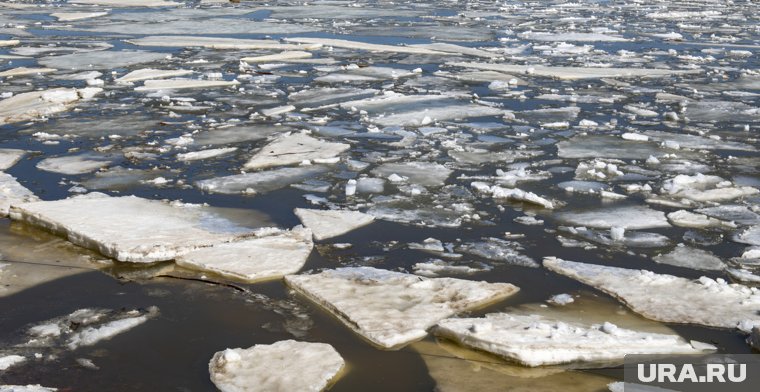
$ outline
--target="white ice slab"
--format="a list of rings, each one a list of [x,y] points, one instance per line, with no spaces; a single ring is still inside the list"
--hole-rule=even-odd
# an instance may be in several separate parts
[[[93,18],[107,15],[109,12],[58,12],[49,14],[62,22],[74,21]]]
[[[178,89],[197,89],[217,87],[228,87],[240,84],[237,80],[225,81],[227,80],[202,80],[177,78],[179,79],[151,80],[145,80],[144,85],[135,88],[135,91],[175,90]]]
[[[703,352],[677,335],[653,333],[620,328],[611,323],[588,325],[577,323],[569,323],[551,319],[538,315],[512,315],[505,313],[494,313],[482,318],[451,318],[439,322],[434,330],[435,334],[455,341],[465,346],[485,351],[526,366],[546,366],[581,362],[592,363],[622,362],[626,354],[695,354]]]
[[[619,227],[632,230],[653,228],[668,227],[670,226],[664,213],[644,206],[624,206],[622,207],[613,207],[584,211],[572,211],[559,213],[555,216],[561,221],[576,226],[582,226],[594,228],[607,229],[614,227]]]
[[[265,391],[278,392],[304,391],[318,392],[326,389],[332,383],[345,364],[344,360],[332,346],[322,343],[313,343],[287,340],[268,345],[258,345],[245,349],[240,348],[228,349],[215,353],[208,366],[212,381],[221,392]]]
[[[49,116],[50,115],[68,110],[72,105],[81,99],[89,96],[96,91],[91,89],[80,89],[58,88],[53,89],[22,93],[13,96],[4,100],[0,101],[0,125],[11,123],[31,120]],[[97,89],[98,92],[103,90]]]
[[[342,210],[319,210],[296,208],[294,212],[305,226],[312,231],[316,240],[323,240],[339,236],[374,222],[374,217],[370,215],[356,211]]]
[[[347,49],[362,50],[376,52],[407,53],[405,54],[446,54],[443,52],[420,47],[412,46],[388,45],[380,44],[374,44],[357,41],[324,38],[308,37],[296,37],[292,38],[287,38],[286,41],[304,44],[315,44],[335,47]]]
[[[0,392],[54,392],[59,390],[55,388],[44,387],[38,384],[33,384],[35,385],[29,384],[31,385],[0,385]]]
[[[21,363],[26,362],[27,358],[23,356],[17,355],[8,355],[0,357],[0,371],[6,370],[16,365]]]
[[[70,175],[75,175],[89,173],[108,166],[112,164],[112,160],[106,157],[88,153],[78,155],[46,158],[38,163],[36,167],[41,170]]]
[[[282,44],[274,40],[265,40],[243,39],[216,37],[188,36],[149,36],[141,38],[129,40],[126,42],[139,46],[174,47],[201,47],[213,49],[233,49],[244,50],[267,49],[293,50],[314,48],[319,46],[309,46],[290,44]]]
[[[304,59],[312,57],[312,53],[304,51],[286,51],[275,54],[258,56],[250,57],[245,57],[240,60],[250,63],[279,62],[283,62],[284,61]]]
[[[288,133],[279,137],[272,142],[266,145],[244,165],[246,169],[258,169],[277,166],[282,166],[298,164],[304,161],[325,160],[335,157],[350,148],[350,144],[328,142],[318,139],[312,137],[303,133]]]
[[[119,78],[115,79],[115,82],[120,83],[125,83],[165,78],[183,76],[194,73],[190,70],[167,70],[146,68],[133,71]]]
[[[386,163],[379,166],[372,170],[372,174],[380,177],[387,178],[394,175],[402,177],[401,182],[407,182],[424,186],[439,186],[444,185],[446,181],[453,171],[450,169],[440,164],[431,162],[405,162],[403,163]]]
[[[723,328],[738,328],[747,332],[754,326],[760,326],[760,291],[756,288],[752,288],[738,284],[729,284],[721,279],[715,280],[705,277],[695,281],[666,274],[656,274],[650,271],[629,269],[574,262],[551,257],[544,260],[544,266],[553,271],[572,278],[601,290],[619,299],[636,312],[650,319],[665,322],[693,324]]]
[[[0,171],[5,170],[11,167],[17,163],[27,152],[26,150],[12,149],[0,148]]]
[[[22,67],[18,67],[14,68],[0,72],[0,77],[8,77],[21,76],[41,74],[49,73],[57,71],[53,68],[34,68]]]
[[[707,228],[711,227],[722,228],[734,228],[737,226],[732,222],[722,220],[684,210],[679,210],[668,214],[667,217],[670,222],[674,225],[682,227],[695,228]]]
[[[219,177],[203,180],[196,182],[196,186],[204,191],[216,193],[229,194],[237,194],[241,193],[250,195],[266,193],[325,173],[328,171],[327,167],[319,165],[312,165],[310,166],[305,166],[281,168],[272,170]]]
[[[13,176],[0,172],[0,217],[4,217],[8,215],[9,211],[11,205],[34,201],[38,201],[38,199],[31,191],[20,184]]]
[[[424,337],[428,328],[443,318],[502,299],[517,292],[518,288],[510,284],[479,282],[450,278],[426,278],[408,274],[366,267],[332,269],[315,275],[292,275],[284,277],[288,284],[335,315],[356,332],[377,346],[388,349],[397,348]]]
[[[722,260],[710,252],[681,244],[678,245],[671,252],[653,257],[654,262],[665,264],[694,269],[701,270],[706,270],[717,271],[722,270],[726,267]]]
[[[11,218],[44,228],[65,237],[74,244],[96,250],[105,255],[121,261],[140,262],[151,262],[169,260],[198,248],[230,241],[249,231],[208,211],[204,206],[173,204],[130,196],[120,197],[111,197],[101,194],[90,194],[56,201],[43,201],[11,206]]]
[[[181,161],[191,161],[208,159],[232,153],[232,152],[237,151],[237,147],[228,147],[226,148],[221,148],[209,149],[184,153],[177,154],[177,159]]]
[[[545,66],[537,65],[500,64],[492,63],[455,62],[447,64],[452,66],[509,73],[513,73],[519,75],[531,75],[554,78],[565,80],[575,80],[609,78],[646,77],[648,78],[661,77],[701,72],[701,70],[688,70],[690,71],[664,69],[646,68],[581,67]]]
[[[311,230],[298,227],[290,231],[286,231],[213,246],[196,250],[180,256],[176,258],[176,263],[181,266],[192,269],[211,272],[230,278],[246,282],[253,282],[280,278],[285,275],[296,273],[303,267],[313,247]]]

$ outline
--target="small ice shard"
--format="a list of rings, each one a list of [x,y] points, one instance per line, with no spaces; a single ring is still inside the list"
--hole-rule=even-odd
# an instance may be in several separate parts
[[[720,259],[710,252],[679,244],[669,253],[660,255],[653,257],[653,260],[658,263],[671,265],[700,270],[718,271],[724,269],[725,265]]]
[[[221,148],[209,149],[184,153],[177,154],[177,160],[188,162],[192,161],[208,159],[220,156],[229,154],[237,150],[237,147],[229,147],[225,148]]]
[[[25,362],[27,359],[26,357],[18,355],[9,355],[0,357],[0,371],[6,370],[18,364]]]
[[[39,200],[36,195],[17,181],[13,176],[0,172],[0,217],[4,217],[8,215],[11,205],[37,201]]]
[[[0,385],[0,392],[55,392],[59,389],[55,388],[44,387],[38,384],[30,384],[28,385]]]
[[[694,324],[722,328],[738,328],[748,332],[752,326],[760,326],[760,293],[759,289],[737,284],[729,284],[721,279],[714,280],[703,276],[697,281],[665,274],[656,274],[650,271],[629,269],[568,261],[548,256],[544,261],[544,266],[553,271],[592,286],[613,296],[623,302],[634,311],[648,318],[663,322]]]
[[[194,72],[190,70],[165,70],[159,69],[146,68],[140,69],[128,73],[116,79],[115,82],[120,83],[126,83],[149,80],[153,80],[188,75]]]
[[[304,51],[286,51],[275,54],[269,55],[265,55],[253,57],[245,57],[240,60],[249,63],[279,62],[285,61],[294,60],[304,59],[312,57],[312,53]]]
[[[101,89],[90,90],[86,89],[78,89],[58,88],[53,89],[22,93],[0,101],[0,125],[37,119],[68,110],[72,105],[81,99],[86,99],[94,93],[102,91]]]
[[[222,392],[264,391],[279,392],[301,391],[316,392],[325,390],[333,383],[345,364],[344,360],[332,346],[323,343],[300,342],[292,340],[285,340],[269,345],[258,345],[245,349],[240,348],[228,349],[215,353],[209,363],[209,372],[213,383]]]
[[[145,313],[137,311],[127,312],[123,318],[92,326],[85,326],[70,336],[67,344],[68,348],[73,350],[80,347],[93,345],[139,326],[158,314],[158,308],[152,307]]]
[[[218,87],[229,87],[241,84],[236,80],[227,81],[225,80],[208,80],[190,79],[179,78],[173,79],[145,80],[144,85],[135,88],[135,91],[145,91],[164,90],[185,89],[207,88]]]
[[[41,170],[69,175],[75,175],[89,173],[93,172],[99,169],[104,168],[112,164],[114,161],[106,156],[98,155],[91,153],[85,153],[79,155],[55,157],[46,158],[38,163],[36,167]]]
[[[350,148],[350,144],[328,142],[315,138],[303,133],[286,133],[270,143],[266,145],[243,166],[247,169],[258,169],[279,166],[284,166],[298,164],[304,161],[325,160],[335,157]]]
[[[341,210],[319,210],[296,208],[294,212],[304,225],[312,231],[316,240],[323,240],[339,236],[374,222],[374,217],[370,215],[357,211]]]
[[[35,68],[19,67],[0,72],[0,77],[9,77],[31,75],[42,74],[55,72],[57,70],[53,68]]]
[[[547,302],[548,302],[555,305],[562,306],[570,304],[576,301],[574,299],[571,295],[562,293],[564,294],[558,294],[551,297]]]
[[[625,206],[621,207],[602,208],[594,210],[573,212],[563,212],[556,215],[559,220],[576,226],[582,226],[594,228],[607,229],[614,227],[620,227],[627,230],[645,229],[650,228],[670,227],[668,222],[664,213],[644,206]]]
[[[453,171],[440,164],[429,162],[406,162],[402,163],[385,163],[375,168],[370,172],[379,177],[389,178],[394,175],[404,178],[404,180],[414,184],[433,187],[444,185],[449,176]]]
[[[379,347],[387,349],[398,348],[426,336],[428,328],[444,318],[503,299],[517,292],[519,288],[507,283],[495,283],[479,282],[450,278],[426,278],[414,275],[366,267],[331,269],[315,275],[291,275],[285,277],[286,283],[335,315],[356,332]]]
[[[197,205],[185,205],[145,199],[133,196],[111,197],[97,192],[61,200],[37,202],[13,205],[10,212],[10,218],[43,228],[65,237],[74,244],[96,250],[102,254],[120,261],[141,262],[151,262],[169,260],[200,247],[231,241],[250,231],[208,211],[205,207]]]
[[[313,246],[310,230],[301,227],[297,227],[292,230],[220,244],[196,250],[177,257],[175,261],[180,266],[192,269],[216,273],[222,276],[245,282],[254,282],[280,278],[285,275],[298,272],[303,266],[311,253]]]
[[[462,62],[453,62],[447,64],[456,67],[470,68],[516,74],[519,75],[532,75],[559,79],[564,80],[575,80],[609,78],[643,77],[652,78],[683,74],[695,73],[702,72],[699,70],[688,70],[690,71],[648,68],[579,67],[556,66],[528,65]]]
[[[682,227],[693,228],[709,228],[713,227],[718,228],[734,228],[737,226],[732,222],[718,219],[684,210],[678,210],[667,215],[668,220],[674,225]]]
[[[588,325],[558,321],[538,315],[512,315],[504,313],[487,314],[484,318],[451,318],[439,322],[434,330],[435,335],[454,340],[463,345],[488,352],[529,367],[575,363],[622,363],[625,355],[632,354],[698,354],[704,351],[694,347],[678,335],[643,332],[618,327],[610,323]]]
[[[625,228],[615,226],[617,227],[611,227],[610,230],[610,239],[617,242],[626,240],[625,239]]]
[[[196,182],[196,186],[204,191],[216,193],[229,194],[235,194],[240,193],[252,195],[255,194],[261,194],[282,188],[289,185],[313,178],[328,171],[327,167],[320,165],[280,168],[272,170],[219,177],[203,180]]]
[[[56,12],[49,15],[59,20],[57,21],[65,22],[74,21],[93,18],[108,15],[108,12]]]
[[[6,170],[16,164],[27,152],[26,150],[12,149],[0,148],[0,171]]]

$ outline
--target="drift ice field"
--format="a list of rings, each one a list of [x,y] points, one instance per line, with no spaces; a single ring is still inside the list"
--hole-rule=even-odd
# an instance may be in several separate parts
[[[759,354],[760,334],[760,4],[752,0],[351,1],[103,0],[0,0],[0,391],[619,391],[638,387],[623,383],[622,360],[629,354]]]

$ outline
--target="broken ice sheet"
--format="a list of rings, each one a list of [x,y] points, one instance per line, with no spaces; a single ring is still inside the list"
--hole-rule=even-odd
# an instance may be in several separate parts
[[[486,259],[503,263],[510,265],[515,265],[529,267],[539,267],[539,263],[529,257],[519,252],[524,249],[519,243],[502,239],[490,237],[491,238],[485,238],[480,241],[464,243],[456,248],[457,251]]]
[[[250,195],[261,194],[276,190],[302,181],[316,177],[329,171],[328,167],[321,165],[313,165],[309,166],[305,166],[281,168],[271,170],[240,174],[213,178],[197,181],[196,186],[200,189],[207,192],[227,194],[245,194]]]
[[[629,205],[628,206],[612,207],[608,207],[585,211],[575,211],[561,212],[556,214],[557,219],[563,222],[571,224],[575,226],[608,229],[614,227],[619,227],[632,230],[654,228],[670,227],[665,215],[663,212],[651,209],[645,206]]]
[[[69,109],[79,100],[89,98],[103,90],[96,88],[73,89],[65,88],[56,88],[53,89],[22,93],[0,101],[0,125],[43,118]]]
[[[291,275],[285,277],[286,283],[333,314],[360,335],[381,348],[390,349],[398,348],[427,335],[426,330],[440,320],[454,314],[489,304],[507,297],[517,292],[518,288],[508,283],[488,283],[449,278],[425,278],[414,275],[366,267],[353,267],[326,271],[313,275]]]
[[[55,56],[42,57],[38,60],[39,64],[52,68],[63,70],[108,70],[118,68],[122,68],[138,64],[155,62],[165,58],[167,54],[143,51],[101,51],[77,53]]]
[[[743,331],[749,331],[753,325],[760,325],[760,316],[757,311],[760,307],[760,293],[758,289],[736,284],[728,284],[722,279],[714,280],[704,276],[695,281],[670,275],[654,273],[650,271],[629,269],[568,261],[552,257],[544,258],[544,266],[553,271],[572,278],[601,290],[619,299],[636,312],[648,318],[664,322],[691,324],[723,328],[737,328]]]
[[[316,240],[323,240],[339,236],[369,224],[373,222],[374,217],[370,215],[356,211],[340,210],[318,210],[299,208],[294,209],[295,215],[301,220],[302,224],[312,231]]]
[[[407,182],[424,186],[440,186],[444,184],[452,172],[452,170],[447,168],[443,165],[431,162],[406,162],[402,163],[385,163],[373,169],[371,173],[379,177],[387,178],[393,182]]]
[[[4,217],[8,215],[10,206],[21,203],[37,201],[39,200],[36,195],[19,183],[13,176],[0,172],[0,217]]]
[[[328,161],[350,148],[349,144],[328,142],[315,138],[303,133],[288,133],[278,137],[277,139],[266,145],[243,166],[247,169],[258,169],[276,166],[284,166],[302,163],[305,161],[314,161],[317,163],[323,163],[320,161]]]
[[[298,272],[305,263],[313,247],[310,230],[301,227],[297,227],[289,231],[278,231],[271,233],[265,232],[259,236],[211,246],[192,251],[177,257],[175,261],[180,266],[193,269],[215,273],[225,277],[245,282],[254,282],[280,278],[285,275]]]
[[[205,206],[149,200],[133,196],[113,197],[96,193],[53,201],[42,201],[11,206],[11,218],[49,230],[66,238],[74,244],[96,250],[104,255],[121,261],[138,262],[142,263],[169,260],[195,249],[233,240],[251,231],[208,211]]]
[[[41,170],[69,175],[75,175],[89,173],[113,164],[116,158],[98,154],[90,153],[82,153],[84,154],[47,158],[39,162],[36,167]]]
[[[621,328],[611,323],[589,325],[560,321],[537,315],[520,315],[504,313],[493,313],[481,318],[452,318],[443,320],[436,325],[434,332],[437,336],[448,338],[472,348],[480,349],[526,366],[539,366],[554,365],[578,362],[602,363],[609,362],[621,362],[626,354],[695,354],[703,352],[675,334],[657,334]]]
[[[317,392],[327,389],[334,382],[345,365],[345,361],[333,347],[324,343],[299,342],[292,340],[286,340],[267,345],[260,344],[246,349],[239,348],[229,349],[215,353],[209,363],[209,371],[213,384],[223,392],[255,391],[306,391]]]

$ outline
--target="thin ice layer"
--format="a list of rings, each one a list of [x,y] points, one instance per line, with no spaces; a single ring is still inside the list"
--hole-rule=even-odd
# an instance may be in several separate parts
[[[558,321],[538,315],[512,315],[504,313],[494,313],[481,318],[453,318],[444,320],[438,323],[434,331],[436,335],[451,339],[465,346],[485,351],[526,366],[540,366],[582,362],[621,362],[626,354],[696,354],[702,352],[677,335],[653,333],[620,328],[611,323],[588,325]]]
[[[296,208],[294,212],[305,226],[313,232],[315,240],[323,240],[339,236],[374,222],[374,217],[370,215],[357,211],[339,210],[319,210]]]
[[[228,349],[215,353],[209,363],[209,372],[213,383],[221,392],[262,391],[282,392],[299,391],[310,391],[317,392],[326,389],[334,380],[346,363],[332,346],[324,343],[312,343],[287,340],[268,345],[258,345],[245,349],[240,348]]]
[[[115,197],[95,193],[56,201],[43,201],[11,206],[11,219],[22,221],[51,231],[65,237],[74,244],[89,248],[120,261],[139,262],[151,262],[169,260],[195,249],[233,240],[248,231],[212,213],[202,206],[173,204],[131,196]]]
[[[180,256],[175,260],[178,265],[188,268],[211,272],[230,278],[246,282],[252,282],[280,278],[285,275],[298,272],[303,266],[311,253],[313,246],[310,230],[298,227],[292,230],[265,236],[246,239],[234,242],[221,244],[196,250]]]
[[[544,266],[553,271],[572,278],[601,290],[619,299],[636,312],[650,319],[666,322],[693,324],[724,328],[737,328],[748,331],[754,326],[760,326],[760,293],[757,288],[736,284],[729,284],[721,279],[714,280],[703,276],[696,281],[664,274],[656,274],[650,271],[629,269],[568,261],[548,256],[544,261]]]
[[[442,319],[507,297],[518,291],[517,287],[507,283],[495,283],[479,282],[450,278],[425,278],[414,275],[366,267],[335,269],[312,275],[291,275],[284,278],[289,285],[328,310],[356,332],[377,346],[388,349],[397,348],[424,337],[428,328]]]

